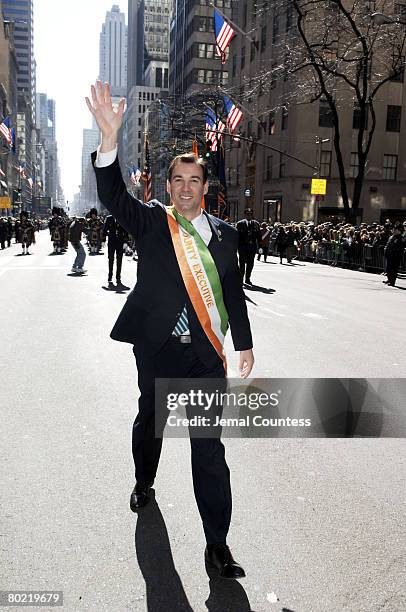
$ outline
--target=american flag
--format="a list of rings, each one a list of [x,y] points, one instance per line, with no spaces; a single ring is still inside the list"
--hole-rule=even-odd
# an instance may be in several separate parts
[[[224,102],[226,110],[227,115],[227,119],[226,123],[229,128],[231,133],[234,133],[240,122],[243,116],[242,111],[224,94]]]
[[[216,117],[214,113],[211,109],[208,109],[206,115],[206,140],[211,141],[211,145],[210,147],[211,151],[217,151],[217,138],[221,139],[221,135],[225,128],[225,124],[218,118],[216,124]],[[217,134],[218,131],[221,134]]]
[[[129,174],[130,180],[135,186],[139,185],[142,174],[140,169],[134,165],[129,168],[128,172]]]
[[[150,160],[149,143],[146,137],[145,139],[144,152],[144,168],[142,176],[144,183],[144,203],[149,202],[152,198],[152,178]]]
[[[214,10],[214,19],[216,42],[216,54],[221,56],[223,65],[226,60],[226,51],[235,32],[231,26],[226,22],[217,10]]]
[[[17,171],[21,176],[24,180],[26,177],[25,170],[25,166],[21,164],[19,164],[19,165],[15,167]]]
[[[2,122],[0,125],[0,131],[3,136],[9,145],[13,145],[13,138],[12,129],[10,126],[10,118],[6,117]]]

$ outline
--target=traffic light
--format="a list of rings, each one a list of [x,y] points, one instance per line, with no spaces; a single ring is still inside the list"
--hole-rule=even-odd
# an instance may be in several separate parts
[[[207,161],[208,160],[212,157],[211,145],[212,147],[212,141],[210,140],[206,140],[204,147],[204,157]]]

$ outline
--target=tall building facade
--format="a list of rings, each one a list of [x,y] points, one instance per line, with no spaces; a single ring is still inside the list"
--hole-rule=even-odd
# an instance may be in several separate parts
[[[87,211],[94,206],[100,210],[101,206],[98,200],[95,175],[91,161],[91,153],[96,150],[100,142],[100,134],[98,129],[83,129],[82,158],[82,166],[80,198],[82,209]]]
[[[41,151],[37,149],[43,148],[44,152],[44,176],[41,181],[42,188],[41,191],[43,195],[51,198],[52,205],[57,205],[61,198],[61,193],[56,135],[56,119],[55,102],[53,99],[49,99],[45,93],[37,93],[36,98],[36,124],[39,134],[38,141],[35,146],[36,150],[33,159],[33,171],[34,177],[39,175],[41,164]],[[37,184],[34,188],[39,192]]]
[[[127,110],[123,129],[124,166],[123,171],[127,175],[127,166],[135,165],[142,169],[144,162],[144,138],[146,122],[145,117],[148,108],[162,95],[167,95],[169,80],[169,23],[172,0],[129,0],[128,5],[129,26],[128,47],[129,66],[128,73]],[[155,111],[160,112],[161,106],[157,103]]]
[[[36,136],[35,130],[36,82],[36,69],[34,55],[34,43],[33,0],[2,0],[4,20],[12,22],[13,41],[17,64],[17,113],[15,125],[16,129],[17,147],[16,152],[18,156],[18,161],[25,166],[27,175],[31,175],[34,169]],[[28,208],[32,200],[32,193],[26,181],[18,179],[19,191],[17,202],[21,203],[18,207],[23,206]]]
[[[127,27],[125,21],[125,14],[121,12],[118,5],[113,5],[111,11],[106,12],[106,18],[105,22],[102,26],[102,30],[100,36],[99,61],[99,77],[103,82],[108,81],[111,87],[111,93],[113,97],[119,97],[126,96],[127,90]]]
[[[170,26],[170,65],[169,84],[170,94],[178,100],[182,100],[209,85],[228,86],[228,67],[221,64],[221,59],[216,53],[214,26],[214,12],[213,7],[208,0],[202,0],[195,2],[188,0],[175,0],[173,13]],[[228,16],[231,12],[231,0],[216,0],[214,4],[220,8]],[[228,51],[226,56],[228,60]]]
[[[243,30],[256,33],[257,48],[241,35],[235,36],[230,45],[230,89],[234,94],[235,102],[244,104],[244,119],[239,128],[245,137],[251,138],[252,142],[230,143],[231,150],[227,154],[228,195],[233,218],[241,218],[246,204],[254,207],[256,218],[286,222],[292,220],[338,220],[344,217],[338,167],[334,147],[334,130],[328,108],[323,99],[307,104],[295,97],[294,85],[284,68],[283,53],[285,49],[292,49],[292,36],[295,30],[294,13],[287,6],[278,12],[270,4],[267,11],[255,12],[256,2],[248,0],[234,4],[233,19]],[[368,158],[368,162],[360,204],[355,221],[381,221],[394,215],[406,219],[406,199],[404,193],[404,182],[406,178],[406,145],[401,136],[406,124],[406,88],[402,77],[389,81],[381,88],[379,98],[375,100],[376,129]],[[357,145],[359,118],[351,91],[341,88],[339,110],[341,147],[348,191],[351,196],[358,167],[357,162]],[[266,88],[262,86],[258,77],[263,66],[283,66],[279,78],[269,76]],[[311,181],[316,176],[327,179],[327,194],[319,199],[311,193]],[[251,196],[244,195],[248,188]]]
[[[150,78],[154,81],[163,82],[157,86],[167,88],[167,80],[169,45],[169,21],[172,4],[172,0],[128,0],[128,91],[128,95],[134,85],[145,85],[145,72],[151,62],[157,71],[156,76]]]

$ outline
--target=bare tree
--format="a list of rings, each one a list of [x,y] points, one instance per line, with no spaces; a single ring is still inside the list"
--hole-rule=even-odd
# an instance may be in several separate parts
[[[392,16],[395,5],[393,0],[384,0],[377,2],[370,0],[281,0],[277,2],[254,2],[261,22],[271,25],[277,18],[285,23],[284,36],[279,34],[278,41],[273,40],[273,56],[258,74],[245,80],[239,87],[244,92],[243,101],[253,106],[257,94],[270,87],[281,78],[287,83],[282,100],[276,100],[275,109],[285,104],[324,103],[333,132],[333,144],[338,168],[341,192],[346,218],[350,218],[359,206],[370,151],[376,127],[376,104],[383,86],[390,80],[402,79],[405,65],[405,27],[394,17],[392,22],[378,27],[370,16],[376,9]],[[354,179],[352,193],[346,176],[341,136],[342,112],[351,103],[357,115],[357,144],[358,170]],[[231,95],[239,95],[236,89]]]

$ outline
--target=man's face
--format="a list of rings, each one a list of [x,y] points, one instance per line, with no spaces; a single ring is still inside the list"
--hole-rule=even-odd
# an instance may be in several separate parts
[[[170,194],[172,203],[180,214],[198,215],[200,211],[203,194],[206,194],[208,190],[208,183],[203,181],[203,169],[198,163],[188,163],[178,162],[173,169],[171,180],[167,182],[167,192]]]
[[[253,217],[253,213],[251,212],[245,212],[245,217],[247,220],[251,220]]]

